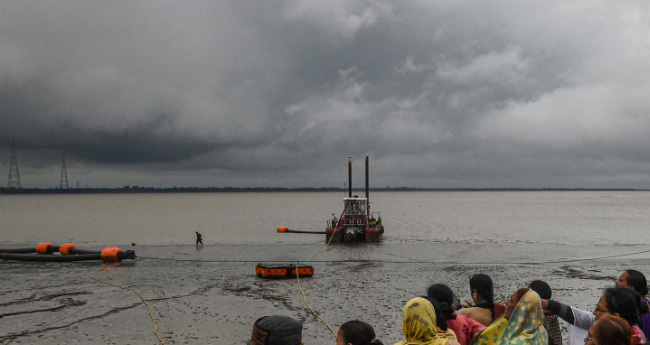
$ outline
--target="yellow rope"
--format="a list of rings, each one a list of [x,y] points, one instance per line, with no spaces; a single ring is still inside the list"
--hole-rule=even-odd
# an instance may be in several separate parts
[[[313,314],[321,320],[328,328],[334,337],[335,339],[337,336],[336,334],[330,325],[314,310],[312,308],[309,304],[307,300],[306,296],[301,286],[299,277],[298,268],[298,264],[295,265],[296,269],[296,276],[298,284],[298,286],[302,294],[305,304]]]
[[[325,251],[334,237],[333,233],[332,235],[326,244],[326,246],[321,250],[315,254],[303,263],[306,264],[318,255]]]
[[[137,294],[147,307],[154,327],[154,333],[159,340],[160,344],[165,345],[165,342],[159,334],[157,325],[152,309],[150,305],[144,297],[136,289],[105,281],[98,278],[94,277],[95,272],[102,270],[103,268],[98,269],[100,270],[95,271],[91,274],[91,278],[96,281],[105,284],[120,288],[122,289],[129,290]]]
[[[335,338],[338,337],[332,328],[308,303],[306,295],[303,290],[300,283],[299,275],[299,271],[298,264],[295,264],[296,270],[296,277],[298,286],[303,298],[305,304],[311,312],[325,324]],[[324,248],[305,261],[304,264],[306,264],[310,261],[315,257],[325,251],[329,245],[332,240],[334,236],[332,235],[326,244]]]

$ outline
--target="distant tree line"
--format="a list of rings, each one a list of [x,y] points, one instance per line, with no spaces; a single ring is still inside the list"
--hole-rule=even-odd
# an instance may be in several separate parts
[[[310,187],[296,188],[274,187],[178,187],[164,188],[132,186],[125,186],[120,188],[71,188],[67,189],[53,188],[0,188],[0,194],[90,194],[113,193],[235,193],[256,192],[260,193],[267,192],[347,192],[347,188],[327,187]],[[389,186],[380,188],[370,188],[370,191],[399,192],[438,191],[640,191],[645,189],[599,189],[577,188],[430,188],[400,187],[392,187]],[[354,192],[363,194],[366,189],[353,189]]]

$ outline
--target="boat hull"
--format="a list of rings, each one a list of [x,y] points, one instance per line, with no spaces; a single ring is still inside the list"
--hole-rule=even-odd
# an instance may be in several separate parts
[[[342,243],[346,242],[379,243],[383,241],[383,236],[384,230],[383,225],[378,225],[380,226],[371,227],[366,230],[333,228],[329,227],[326,230],[326,237],[325,239],[326,243]]]

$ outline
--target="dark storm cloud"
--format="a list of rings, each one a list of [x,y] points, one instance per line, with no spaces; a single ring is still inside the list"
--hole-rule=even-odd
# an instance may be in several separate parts
[[[650,78],[649,5],[642,1],[604,2],[415,2],[399,3],[377,1],[187,2],[16,2],[4,2],[0,17],[0,131],[4,162],[12,137],[19,143],[21,161],[35,185],[48,186],[64,151],[69,158],[68,169],[91,181],[103,180],[106,185],[146,184],[148,179],[169,185],[340,186],[345,178],[346,156],[353,156],[361,164],[364,153],[370,151],[374,185],[445,187],[649,187],[650,160],[647,143]]]

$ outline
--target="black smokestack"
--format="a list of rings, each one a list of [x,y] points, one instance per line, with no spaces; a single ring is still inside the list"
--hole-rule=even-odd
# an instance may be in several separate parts
[[[365,162],[365,187],[366,197],[368,205],[369,205],[369,157],[368,153],[366,153]]]
[[[349,179],[348,186],[349,198],[353,197],[352,196],[352,168],[351,157],[349,157],[348,164],[348,174]]]

